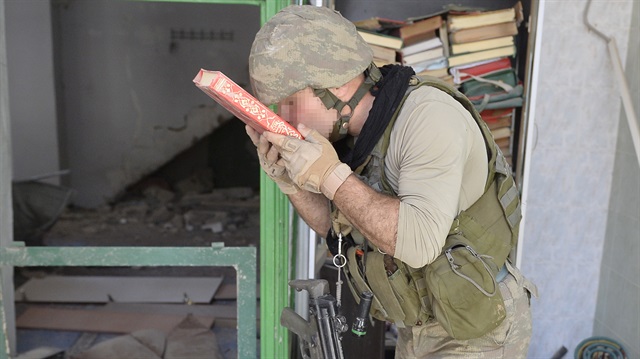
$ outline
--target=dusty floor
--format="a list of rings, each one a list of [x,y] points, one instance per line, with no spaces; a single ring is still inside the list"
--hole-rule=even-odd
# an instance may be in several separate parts
[[[220,189],[198,194],[191,193],[179,196],[169,191],[156,187],[150,187],[142,197],[131,198],[110,206],[94,209],[69,208],[62,214],[54,225],[42,238],[42,245],[50,246],[209,246],[213,243],[223,242],[225,246],[259,246],[259,194],[249,188],[244,187]],[[81,274],[120,272],[124,274],[131,273],[137,275],[181,275],[187,273],[194,275],[209,275],[222,272],[225,276],[225,280],[233,280],[236,272],[231,268],[124,268],[116,269],[72,267],[64,268],[30,268],[23,273],[38,271]]]

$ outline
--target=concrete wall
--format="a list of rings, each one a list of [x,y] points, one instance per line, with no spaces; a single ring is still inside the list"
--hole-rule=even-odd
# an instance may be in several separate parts
[[[640,202],[640,167],[634,149],[626,116],[623,110],[618,129],[611,195],[606,229],[598,298],[595,316],[594,335],[612,337],[625,347],[629,358],[640,358],[640,284]],[[633,5],[631,30],[630,34],[637,34],[630,38],[626,62],[626,77],[630,88],[637,118],[640,108],[640,42],[637,37],[640,32],[640,3],[635,1]]]
[[[10,97],[12,148],[14,157],[21,160],[13,161],[13,179],[25,179],[59,171],[58,138],[54,85],[53,52],[51,26],[51,6],[49,1],[30,1],[6,0],[6,41],[8,66],[11,70],[8,77]],[[53,183],[58,183],[58,177],[52,177]]]
[[[530,167],[525,177],[528,187],[522,270],[539,286],[541,297],[532,301],[534,329],[529,358],[548,358],[563,345],[572,353],[578,343],[593,334],[597,300],[601,276],[600,272],[606,235],[611,189],[622,181],[634,181],[621,175],[613,178],[614,162],[620,158],[620,151],[616,147],[621,107],[611,63],[605,42],[589,31],[583,22],[586,0],[543,1],[542,34],[537,88],[534,120],[536,125],[531,137],[532,154],[528,159]],[[592,1],[589,20],[603,32],[614,36],[624,60],[630,40],[637,44],[637,32],[630,31],[633,0],[609,1]],[[637,224],[624,223],[618,230],[630,237],[638,234]],[[637,326],[637,319],[628,316],[617,318],[628,327]],[[631,297],[621,300],[638,310],[638,302]],[[638,185],[637,180],[624,185],[630,189]],[[614,295],[623,296],[629,292],[619,292]],[[616,258],[618,264],[624,262]]]
[[[193,85],[192,80],[201,68],[223,71],[240,84],[248,85],[247,59],[252,40],[259,27],[259,8],[254,6],[92,0],[55,3],[53,8],[56,58],[56,69],[59,74],[58,102],[60,109],[60,129],[63,140],[62,161],[71,170],[68,185],[78,191],[75,200],[76,205],[94,207],[109,201],[126,187],[165,163],[197,140],[210,133],[231,115]]]

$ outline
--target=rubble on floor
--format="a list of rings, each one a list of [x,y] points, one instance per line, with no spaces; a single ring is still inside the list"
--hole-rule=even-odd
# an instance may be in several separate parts
[[[158,186],[151,186],[142,191],[143,196],[96,209],[68,208],[61,215],[54,226],[44,235],[43,244],[53,246],[208,246],[216,242],[222,242],[227,246],[257,246],[259,242],[259,227],[260,223],[259,208],[260,203],[259,194],[250,188],[242,187],[214,189],[205,193],[190,192],[180,195]]]

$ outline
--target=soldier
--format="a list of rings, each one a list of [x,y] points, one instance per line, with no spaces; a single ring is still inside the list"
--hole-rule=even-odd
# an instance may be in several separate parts
[[[250,75],[255,96],[265,104],[277,104],[282,117],[298,128],[306,139],[302,140],[266,132],[262,136],[247,126],[248,134],[256,146],[262,168],[287,196],[302,218],[317,232],[326,236],[330,251],[345,254],[345,272],[351,292],[356,295],[368,289],[374,293],[371,315],[379,319],[394,322],[398,327],[396,358],[418,358],[460,356],[479,358],[522,358],[526,356],[531,335],[530,294],[536,289],[512,263],[520,218],[519,196],[509,168],[489,132],[470,102],[454,89],[434,79],[419,79],[410,67],[388,65],[378,69],[372,62],[372,52],[351,23],[335,11],[322,7],[293,5],[282,10],[267,22],[256,35],[249,59]]]

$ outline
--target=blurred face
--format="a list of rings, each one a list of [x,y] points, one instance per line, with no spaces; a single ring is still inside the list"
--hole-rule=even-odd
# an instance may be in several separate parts
[[[278,105],[278,114],[285,120],[289,122],[296,127],[301,123],[308,127],[316,130],[327,139],[332,131],[334,122],[337,121],[337,112],[335,109],[327,110],[321,100],[315,96],[310,88],[306,88],[282,100]]]

